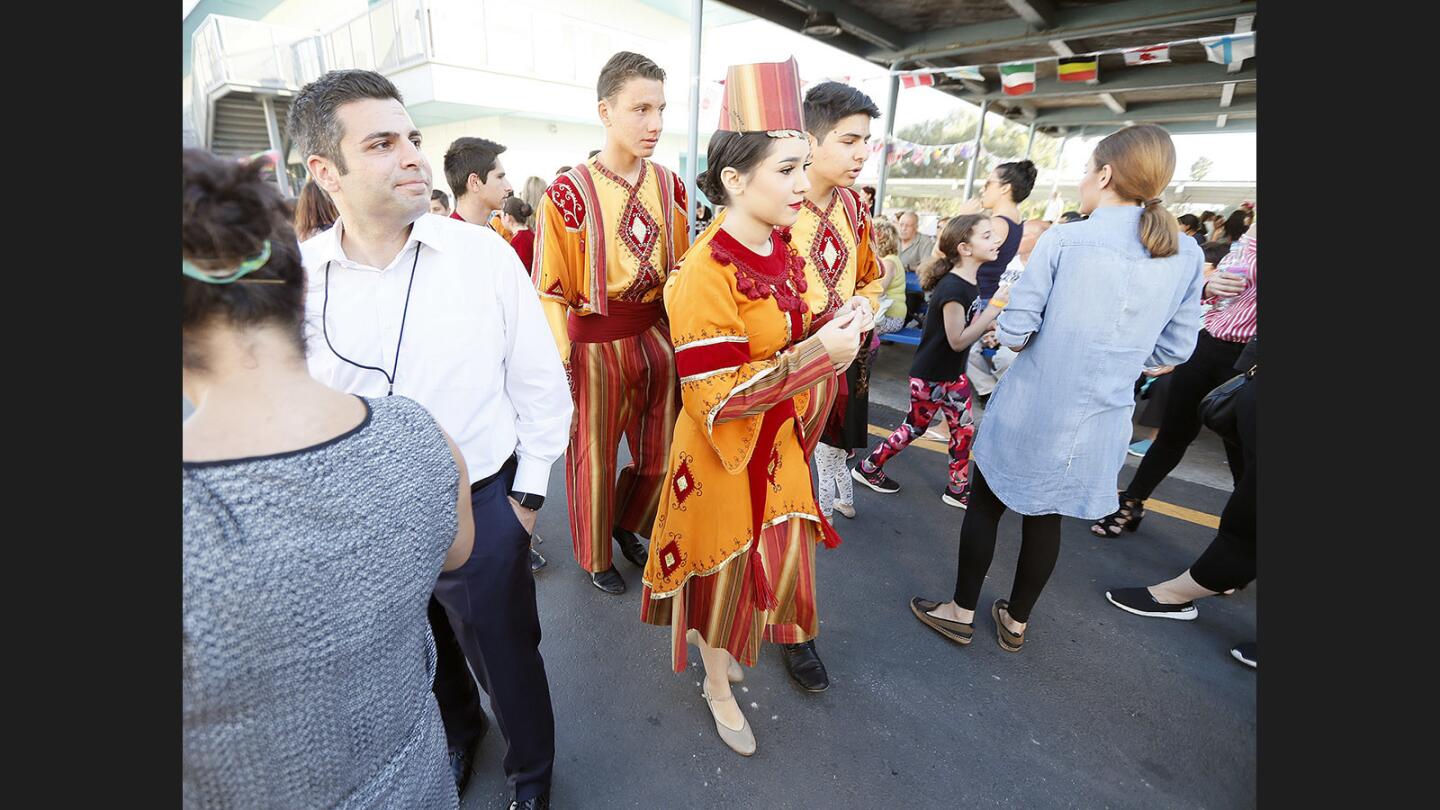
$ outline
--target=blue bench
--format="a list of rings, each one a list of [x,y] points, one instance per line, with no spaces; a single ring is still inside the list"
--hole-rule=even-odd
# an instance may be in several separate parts
[[[921,330],[913,327],[908,327],[898,331],[880,336],[881,342],[888,342],[914,346],[918,346],[922,335]],[[912,293],[918,293],[922,292],[916,273],[906,272],[906,291]],[[918,314],[923,315],[926,308],[922,306]]]
[[[897,343],[914,346],[918,346],[921,338],[921,330],[913,327],[907,327],[896,332],[880,335],[881,342],[888,342]]]

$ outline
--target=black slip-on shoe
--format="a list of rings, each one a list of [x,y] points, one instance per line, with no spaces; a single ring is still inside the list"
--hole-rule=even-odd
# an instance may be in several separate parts
[[[1253,669],[1257,668],[1257,642],[1246,642],[1237,645],[1231,649],[1231,655],[1238,661]]]
[[[591,574],[592,582],[596,587],[605,592],[614,595],[623,594],[626,590],[626,583],[612,563],[607,570]]]
[[[1161,604],[1154,599],[1147,588],[1123,588],[1107,590],[1105,594],[1106,599],[1117,607],[1135,615],[1159,618],[1166,618],[1187,621],[1197,618],[1198,610],[1193,601],[1177,604]]]

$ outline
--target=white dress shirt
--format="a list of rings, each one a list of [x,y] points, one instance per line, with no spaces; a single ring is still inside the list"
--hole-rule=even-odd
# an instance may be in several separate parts
[[[315,378],[334,389],[368,397],[385,397],[389,386],[384,374],[341,360],[394,371],[394,393],[411,398],[427,408],[462,451],[472,483],[496,473],[513,452],[519,459],[513,489],[544,496],[552,463],[566,450],[573,406],[563,367],[536,293],[514,250],[495,231],[428,213],[415,222],[405,246],[386,268],[377,268],[347,259],[341,246],[343,221],[300,245],[308,278],[305,333],[309,371]]]

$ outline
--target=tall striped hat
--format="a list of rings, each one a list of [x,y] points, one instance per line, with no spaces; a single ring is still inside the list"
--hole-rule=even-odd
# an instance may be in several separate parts
[[[728,68],[718,130],[737,132],[765,132],[773,137],[804,137],[803,110],[798,64],[793,56],[785,62],[733,65]]]

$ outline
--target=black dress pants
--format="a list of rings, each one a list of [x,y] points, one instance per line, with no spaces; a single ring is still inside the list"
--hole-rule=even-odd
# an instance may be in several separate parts
[[[1244,458],[1243,471],[1223,511],[1217,536],[1190,569],[1191,575],[1200,586],[1212,591],[1221,592],[1246,585],[1256,578],[1257,504],[1257,421],[1258,375],[1247,382],[1235,396],[1237,424],[1241,440],[1239,449]]]
[[[444,610],[459,646],[479,682],[490,698],[491,708],[508,748],[503,764],[515,798],[521,802],[549,790],[554,758],[554,719],[544,662],[539,650],[541,636],[534,579],[529,566],[530,535],[519,522],[508,500],[516,464],[513,457],[491,483],[471,493],[471,504],[477,533],[471,557],[460,568],[440,574],[434,594]],[[449,739],[474,739],[483,720],[467,708],[468,698],[462,696],[448,707],[442,695],[438,671],[436,692]],[[464,691],[453,686],[460,673],[451,664],[447,694],[456,695]]]

